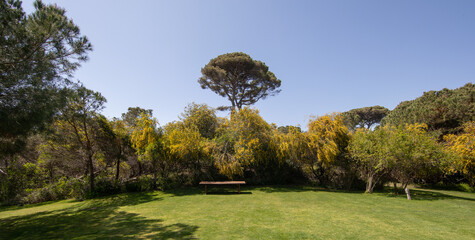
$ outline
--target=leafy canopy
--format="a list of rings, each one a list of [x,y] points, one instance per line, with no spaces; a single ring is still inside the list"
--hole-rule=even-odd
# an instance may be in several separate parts
[[[196,127],[202,137],[209,139],[211,139],[215,136],[216,130],[218,126],[218,119],[216,115],[215,110],[211,108],[206,104],[202,104],[190,103],[185,109],[184,113],[182,113],[180,119],[182,120],[186,127],[190,128],[191,127]]]
[[[401,125],[419,123],[425,123],[428,127],[428,131],[439,137],[451,133],[457,133],[461,131],[465,122],[475,121],[475,87],[473,83],[468,83],[460,88],[452,90],[448,89],[444,89],[440,91],[432,91],[426,92],[420,97],[410,101],[406,101],[401,103],[383,119],[382,124]]]
[[[383,118],[390,112],[387,108],[380,106],[373,106],[369,107],[365,107],[361,108],[353,109],[349,111],[342,113],[343,120],[345,124],[349,129],[353,130],[364,127],[369,129],[375,124],[380,123]]]
[[[343,124],[342,117],[338,114],[329,114],[312,119],[309,123],[309,132],[301,132],[299,127],[289,127],[289,133],[276,133],[278,149],[279,154],[281,158],[290,160],[299,164],[303,171],[311,175],[315,178],[320,179],[324,168],[329,166],[334,163],[338,156],[344,152],[349,140],[348,131],[347,127]]]
[[[446,142],[446,146],[450,151],[454,153],[456,157],[454,163],[449,166],[449,172],[461,172],[465,174],[470,182],[471,186],[475,186],[475,121],[465,123],[464,128],[462,133],[458,135],[450,134],[443,137]]]
[[[214,151],[215,166],[218,168],[220,173],[231,178],[235,175],[243,175],[244,168],[253,164],[258,164],[269,160],[266,155],[267,146],[271,139],[271,126],[259,115],[259,111],[245,107],[241,111],[233,113],[230,120],[226,119],[225,123],[221,125],[218,131],[219,136],[216,139],[216,145]]]
[[[220,107],[221,110],[227,109],[234,110],[236,109],[241,110],[243,106],[249,106],[266,97],[274,95],[280,92],[279,88],[281,84],[281,80],[277,79],[274,73],[270,72],[267,65],[260,61],[254,60],[247,54],[240,52],[235,52],[221,55],[213,59],[201,69],[202,76],[198,81],[203,89],[209,89],[221,96],[227,98],[231,103],[231,107]]]
[[[63,89],[70,83],[68,79],[79,66],[81,62],[87,61],[87,53],[93,49],[86,37],[81,35],[79,28],[65,14],[65,10],[54,5],[45,5],[39,0],[34,3],[35,11],[27,16],[21,6],[21,1],[11,0],[0,0],[0,137],[7,137],[24,136],[35,130],[42,128],[51,121],[53,116],[66,102],[66,95]]]

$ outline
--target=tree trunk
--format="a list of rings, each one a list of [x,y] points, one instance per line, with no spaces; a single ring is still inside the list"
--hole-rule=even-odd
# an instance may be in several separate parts
[[[139,171],[138,175],[141,176],[142,174],[142,164],[140,160],[138,160],[138,165]]]
[[[366,191],[364,192],[368,193],[372,193],[373,189],[372,184],[373,186],[373,175],[372,175],[370,176],[369,176],[366,188]]]
[[[411,200],[411,197],[409,188],[408,188],[406,184],[405,190],[407,197],[408,200]]]
[[[397,184],[396,182],[393,183],[395,194],[398,195],[398,191]]]
[[[91,192],[94,191],[94,176],[95,178],[94,173],[93,162],[92,155],[90,154],[88,154],[88,161],[90,177],[90,186]]]
[[[119,149],[119,153],[117,157],[116,170],[116,183],[119,179],[120,165],[120,161],[123,155],[121,143],[118,140],[117,144]]]
[[[154,160],[152,164],[153,172],[153,189],[157,189],[157,180],[158,166],[156,165],[158,165],[157,161],[159,160]]]
[[[120,158],[121,157],[117,158],[116,169],[116,176],[115,178],[117,182],[119,179],[120,164]]]

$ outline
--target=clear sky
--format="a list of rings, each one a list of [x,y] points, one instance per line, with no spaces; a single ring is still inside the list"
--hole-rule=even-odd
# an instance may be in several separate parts
[[[153,111],[161,125],[176,120],[187,104],[192,102],[205,103],[213,107],[228,105],[228,101],[208,90],[202,90],[196,80],[201,76],[200,70],[211,59],[221,54],[238,51],[247,53],[254,59],[265,62],[282,82],[280,94],[258,102],[254,107],[258,108],[266,121],[280,125],[299,125],[305,127],[311,114],[316,116],[331,112],[340,112],[361,107],[379,105],[392,109],[402,101],[414,99],[426,91],[460,87],[469,82],[475,82],[475,1],[471,0],[409,0],[403,1],[359,0],[337,1],[217,0],[122,1],[118,0],[51,0],[44,3],[56,3],[67,10],[67,14],[80,28],[93,44],[95,50],[89,55],[90,59],[74,74],[86,87],[102,93],[108,100],[103,114],[110,118],[118,117],[130,107],[139,106]],[[32,12],[32,0],[23,1],[24,10]]]

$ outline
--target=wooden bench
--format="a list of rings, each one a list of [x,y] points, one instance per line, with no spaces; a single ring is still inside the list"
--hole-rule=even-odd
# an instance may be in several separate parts
[[[246,184],[246,182],[244,181],[203,181],[198,184],[203,185],[205,185],[205,194],[207,194],[207,186],[210,185],[238,185],[238,193],[240,193],[240,185],[242,184]]]

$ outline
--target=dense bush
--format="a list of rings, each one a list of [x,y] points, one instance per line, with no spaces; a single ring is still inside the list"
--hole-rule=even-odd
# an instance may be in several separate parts
[[[26,196],[21,199],[18,203],[36,203],[46,201],[58,200],[70,198],[83,199],[86,197],[87,182],[80,179],[72,178],[74,179],[69,179],[62,177],[56,181],[43,187],[34,189],[26,189]]]

